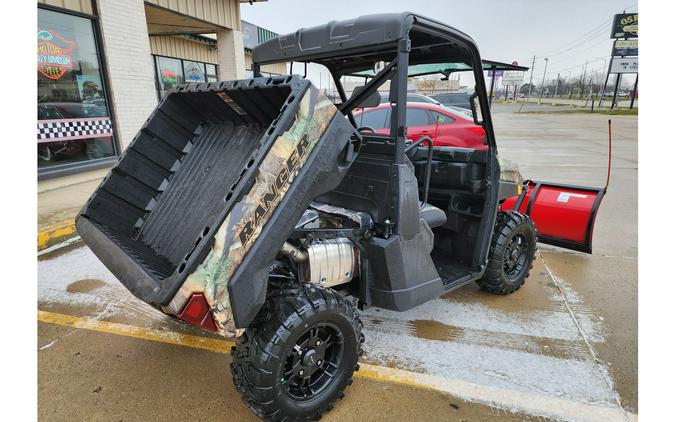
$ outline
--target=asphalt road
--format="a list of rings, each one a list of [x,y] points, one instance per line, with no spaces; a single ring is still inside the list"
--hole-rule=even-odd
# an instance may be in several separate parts
[[[596,222],[593,256],[540,245],[533,272],[523,288],[508,297],[491,296],[471,285],[402,314],[373,308],[363,313],[366,334],[364,370],[347,391],[347,395],[325,419],[330,420],[389,420],[540,421],[555,420],[588,421],[634,420],[637,410],[637,116],[614,116],[613,121],[614,148],[611,184]],[[39,416],[45,420],[253,420],[230,383],[228,344],[156,312],[127,292],[84,246],[76,245],[40,257],[38,264],[38,322]],[[590,115],[516,114],[495,105],[494,118],[501,156],[518,161],[525,178],[597,186],[605,184],[607,155],[606,136],[607,116]]]

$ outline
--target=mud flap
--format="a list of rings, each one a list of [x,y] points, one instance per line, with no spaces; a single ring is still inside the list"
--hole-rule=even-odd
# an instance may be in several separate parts
[[[602,200],[607,188],[596,188],[535,181],[526,181],[523,186],[523,190],[520,195],[507,198],[502,205],[502,210],[516,210],[522,213],[529,215],[536,225],[539,242],[586,253],[592,253],[592,241],[595,219]]]

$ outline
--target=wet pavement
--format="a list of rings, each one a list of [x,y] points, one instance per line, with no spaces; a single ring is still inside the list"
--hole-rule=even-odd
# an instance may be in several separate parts
[[[390,379],[357,378],[344,399],[326,416],[326,420],[463,420],[467,421],[634,420],[637,410],[637,120],[635,116],[612,116],[614,148],[611,183],[595,224],[594,255],[585,255],[540,244],[534,267],[524,287],[507,297],[486,294],[472,284],[407,312],[399,313],[372,308],[362,314],[366,339],[363,363],[433,378],[436,389],[402,384]],[[129,337],[123,333],[108,333],[39,322],[39,412],[41,420],[140,420],[181,419],[253,420],[231,384],[229,355],[214,351]],[[502,113],[496,104],[494,118],[501,155],[517,161],[525,178],[597,186],[605,185],[607,153],[606,134],[607,116]],[[133,297],[82,244],[39,257],[38,309],[56,314],[130,325],[172,334],[214,337],[161,314]]]

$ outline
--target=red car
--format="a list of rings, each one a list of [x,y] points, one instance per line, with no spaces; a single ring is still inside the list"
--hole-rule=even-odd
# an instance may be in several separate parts
[[[440,105],[429,103],[421,103],[409,102],[407,106],[406,121],[408,128],[407,137],[414,141],[425,135],[432,139],[434,146],[448,146],[486,150],[484,129],[480,126],[475,124],[471,118]],[[388,134],[391,106],[388,102],[375,107],[364,109],[355,113],[356,124],[360,127],[366,127],[374,129],[376,133]]]

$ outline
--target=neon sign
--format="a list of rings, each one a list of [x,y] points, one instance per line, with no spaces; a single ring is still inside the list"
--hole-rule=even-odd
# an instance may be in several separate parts
[[[66,39],[53,30],[38,30],[37,65],[38,71],[48,78],[55,80],[59,79],[69,70],[73,68],[73,57],[69,54],[76,46],[75,42]]]

